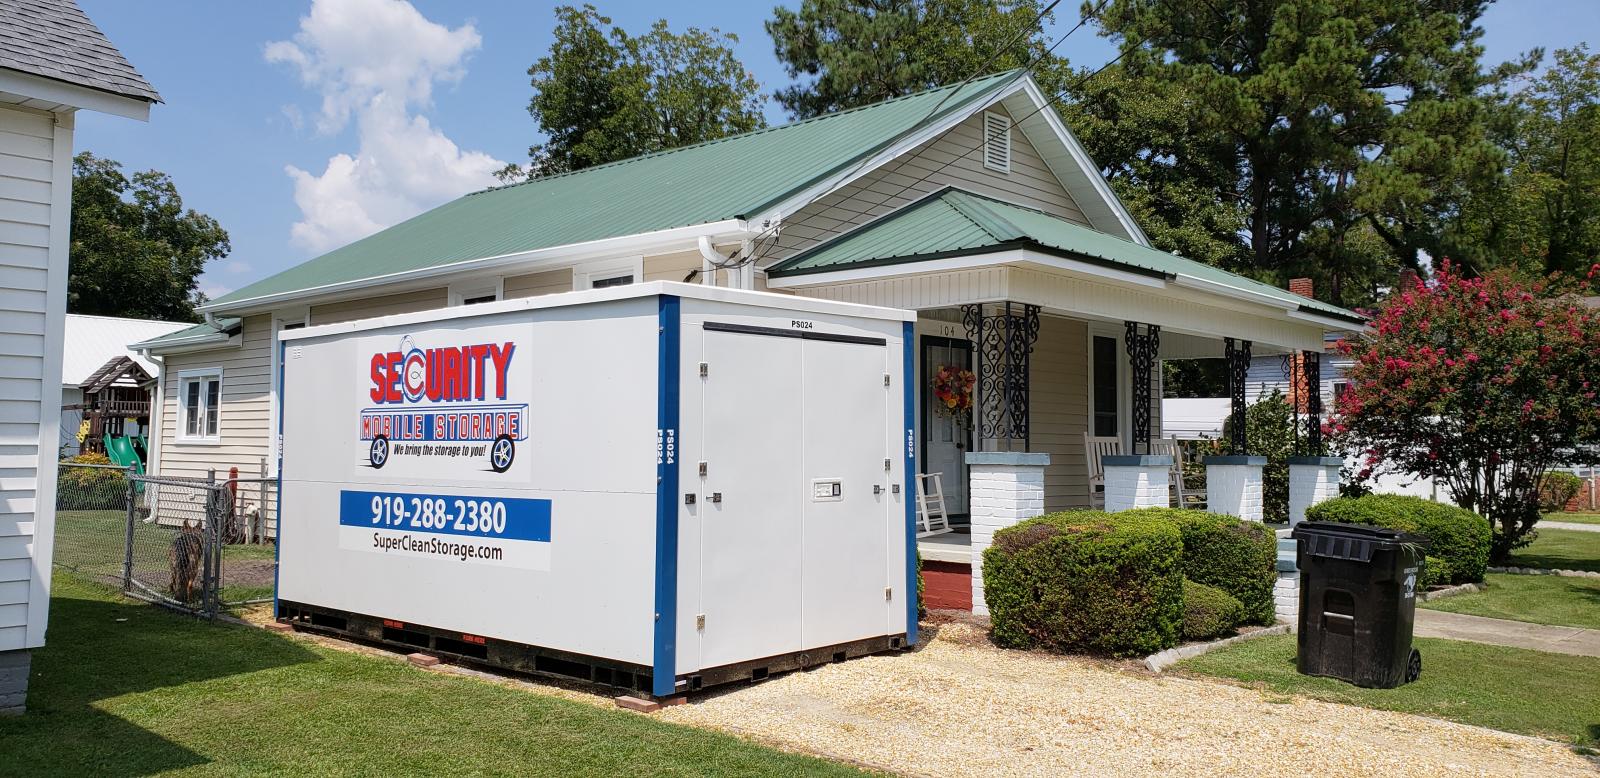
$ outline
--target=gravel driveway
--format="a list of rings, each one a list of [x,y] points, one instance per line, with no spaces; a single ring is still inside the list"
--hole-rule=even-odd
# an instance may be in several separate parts
[[[721,729],[790,750],[809,752],[899,773],[933,775],[1420,775],[1570,775],[1595,772],[1594,765],[1555,743],[1427,718],[1293,698],[1224,684],[1120,670],[1086,660],[993,648],[970,616],[961,620],[935,619],[935,637],[917,653],[859,659],[706,696],[656,714],[666,720]]]

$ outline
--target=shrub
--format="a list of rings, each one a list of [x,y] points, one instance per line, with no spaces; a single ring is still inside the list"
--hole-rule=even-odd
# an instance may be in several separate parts
[[[1274,589],[1277,579],[1276,534],[1259,522],[1245,521],[1232,516],[1196,510],[1152,508],[1128,512],[1175,522],[1183,540],[1183,575],[1195,582],[1219,588],[1241,602],[1248,623],[1269,624],[1275,620]]]
[[[1382,526],[1423,535],[1430,539],[1420,585],[1429,586],[1482,581],[1488,562],[1492,531],[1486,519],[1464,509],[1411,496],[1373,494],[1357,498],[1338,498],[1314,505],[1306,511],[1308,520],[1325,521]]]
[[[1224,590],[1185,578],[1182,585],[1184,610],[1182,632],[1184,640],[1207,640],[1227,634],[1244,622],[1246,614],[1244,604]]]
[[[57,503],[60,508],[71,510],[110,509],[124,507],[126,500],[126,476],[123,471],[108,467],[71,467],[72,464],[108,465],[112,463],[106,455],[99,453],[85,453],[63,460],[58,473],[57,488]]]
[[[1540,508],[1546,512],[1556,512],[1565,510],[1567,504],[1584,486],[1583,479],[1571,473],[1560,471],[1545,473],[1540,483],[1539,494]]]
[[[1112,514],[1096,511],[1067,511],[1034,518],[997,532],[983,557],[984,598],[992,617],[992,637],[1001,647],[1044,648],[1121,656],[1149,654],[1177,644],[1182,628],[1182,538],[1174,522],[1130,513]]]

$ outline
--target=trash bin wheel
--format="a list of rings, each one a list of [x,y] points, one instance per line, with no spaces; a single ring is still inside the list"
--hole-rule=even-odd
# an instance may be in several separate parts
[[[1420,676],[1422,668],[1421,652],[1414,648],[1411,651],[1407,666],[1405,677],[1405,683],[1415,682]]]

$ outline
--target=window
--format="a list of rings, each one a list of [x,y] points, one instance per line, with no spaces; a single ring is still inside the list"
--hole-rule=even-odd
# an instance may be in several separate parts
[[[573,288],[577,290],[596,289],[628,285],[642,281],[644,276],[642,256],[596,262],[587,266],[580,265],[573,271]]]
[[[218,438],[221,380],[221,370],[196,370],[179,373],[179,440],[200,441],[214,441]]]
[[[1009,173],[1011,158],[1011,122],[1009,117],[1000,113],[984,112],[983,119],[984,151],[983,161],[985,168],[999,172]]]
[[[502,279],[495,278],[487,280],[480,279],[450,285],[448,289],[448,305],[453,306],[472,305],[493,302],[500,300],[503,292]]]
[[[1350,382],[1341,381],[1333,383],[1333,399],[1336,409],[1343,397],[1347,394],[1350,389]],[[1323,409],[1326,411],[1330,409]]]
[[[1096,336],[1092,338],[1092,382],[1093,437],[1119,437],[1118,410],[1120,399],[1118,388],[1118,342],[1116,338]]]

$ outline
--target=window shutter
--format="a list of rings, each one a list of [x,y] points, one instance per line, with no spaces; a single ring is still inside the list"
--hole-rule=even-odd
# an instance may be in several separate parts
[[[1009,117],[996,113],[985,112],[983,120],[984,132],[984,167],[1000,172],[1009,172],[1011,160],[1011,127]]]

